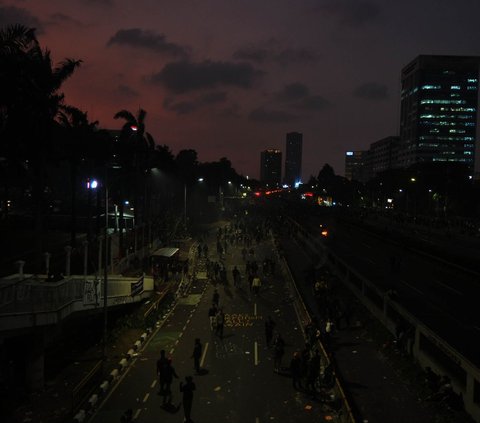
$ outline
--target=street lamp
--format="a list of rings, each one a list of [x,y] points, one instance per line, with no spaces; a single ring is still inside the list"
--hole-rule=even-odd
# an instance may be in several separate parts
[[[91,212],[92,202],[92,191],[96,191],[99,185],[98,181],[95,179],[88,179],[87,182],[87,191],[88,189],[87,204],[88,213],[87,220],[87,240],[90,244],[91,241],[92,235],[91,219],[92,220]]]

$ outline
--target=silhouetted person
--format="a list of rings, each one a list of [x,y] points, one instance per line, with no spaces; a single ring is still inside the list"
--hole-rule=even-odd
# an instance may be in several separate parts
[[[290,370],[292,378],[292,384],[294,389],[302,389],[301,381],[302,373],[302,362],[300,356],[298,352],[295,352],[292,359],[290,363]]]
[[[219,309],[216,316],[215,321],[215,333],[222,339],[223,339],[223,335],[225,319],[225,315],[222,309]]]
[[[192,423],[191,416],[191,412],[193,401],[193,391],[195,391],[195,385],[191,376],[187,376],[185,379],[186,383],[180,382],[180,390],[183,394],[182,401],[184,411],[185,421],[187,423]]]
[[[200,361],[202,353],[202,345],[199,338],[196,338],[195,341],[192,357],[194,360],[194,367],[197,374],[201,373],[200,372]]]
[[[233,282],[235,287],[237,287],[239,286],[240,278],[240,272],[237,267],[238,266],[234,266],[234,268],[232,271]]]
[[[275,323],[272,319],[271,316],[268,316],[266,321],[265,322],[265,334],[267,347],[270,348],[273,337]]]
[[[275,372],[279,372],[281,370],[281,366],[282,360],[284,353],[284,347],[285,343],[283,339],[280,334],[278,334],[274,342],[274,370]]]
[[[216,315],[218,311],[218,310],[215,304],[212,304],[212,308],[211,306],[208,312],[208,314],[210,323],[210,327],[212,331],[215,329],[216,324],[215,319],[216,321]]]
[[[175,370],[171,364],[171,360],[168,360],[167,364],[162,372],[164,381],[164,388],[162,396],[163,396],[163,405],[170,404],[172,400],[171,385],[174,377],[178,379],[178,375],[176,374]]]
[[[166,388],[165,375],[165,370],[169,363],[168,359],[165,355],[165,350],[161,350],[160,354],[160,358],[157,361],[156,367],[157,371],[157,375],[159,379],[159,390],[158,394],[162,396]]]
[[[213,295],[212,302],[216,307],[218,307],[219,301],[219,294],[217,289],[215,288]]]

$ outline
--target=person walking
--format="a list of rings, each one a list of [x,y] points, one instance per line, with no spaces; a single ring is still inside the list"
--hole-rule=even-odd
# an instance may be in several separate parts
[[[259,276],[257,275],[253,278],[252,285],[252,290],[255,295],[257,295],[258,294],[261,287],[261,280]]]
[[[175,371],[171,363],[171,360],[167,360],[167,364],[163,371],[164,389],[162,396],[163,396],[162,406],[167,406],[171,405],[172,399],[171,385],[174,377],[178,379],[178,376]]]
[[[195,340],[193,354],[192,353],[192,357],[194,360],[194,368],[197,375],[200,374],[200,361],[202,353],[202,345],[199,338],[196,338]]]
[[[193,381],[192,376],[186,376],[185,379],[186,383],[180,382],[180,390],[183,394],[182,399],[183,408],[184,412],[184,421],[187,423],[194,423],[191,419],[191,413],[193,402],[193,392],[195,391],[196,387]]]
[[[167,366],[169,361],[167,357],[165,355],[165,350],[161,350],[160,354],[160,358],[157,360],[156,367],[157,371],[157,375],[159,382],[159,390],[158,394],[162,396],[166,388],[166,382],[165,377],[166,375],[165,370]]]

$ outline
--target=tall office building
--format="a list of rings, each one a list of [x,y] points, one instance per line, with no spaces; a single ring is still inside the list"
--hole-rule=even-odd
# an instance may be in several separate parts
[[[398,167],[398,159],[399,137],[395,136],[390,136],[370,144],[366,161],[367,175],[368,179],[373,178],[380,173]]]
[[[302,133],[292,132],[286,134],[286,147],[285,166],[284,183],[288,185],[293,186],[297,183],[301,182],[302,154],[302,147],[303,137]]]
[[[270,187],[277,187],[281,185],[281,176],[282,158],[282,154],[280,150],[274,149],[268,149],[261,152],[260,180],[264,184]]]
[[[431,56],[421,55],[403,68],[401,76],[401,99],[400,136],[398,163],[399,167],[407,167],[415,163],[424,162],[463,162],[473,169],[475,152],[478,98],[479,58],[459,56]]]
[[[368,151],[363,151],[359,150],[357,151],[347,151],[345,154],[345,178],[349,180],[355,180],[361,182],[366,182],[366,158]]]

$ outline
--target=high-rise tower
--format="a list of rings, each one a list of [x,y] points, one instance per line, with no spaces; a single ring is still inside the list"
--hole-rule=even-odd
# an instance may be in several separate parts
[[[301,183],[302,157],[302,149],[303,137],[302,133],[295,132],[291,132],[286,134],[286,149],[284,182],[288,185],[293,186],[297,183]]]
[[[478,95],[479,57],[451,56],[433,56],[421,55],[402,69],[401,80],[402,87],[401,98],[400,137],[398,165],[403,168],[419,162],[462,162],[473,169],[476,138]]]

